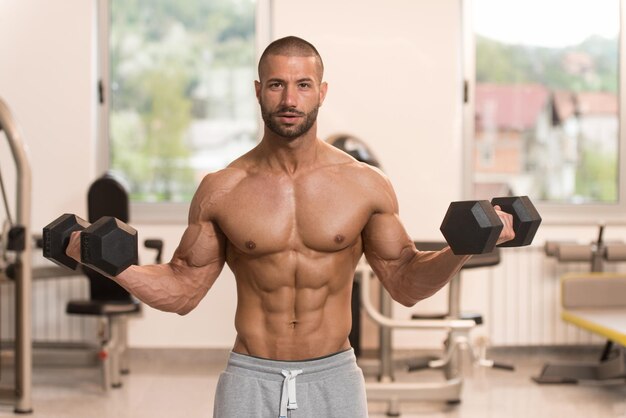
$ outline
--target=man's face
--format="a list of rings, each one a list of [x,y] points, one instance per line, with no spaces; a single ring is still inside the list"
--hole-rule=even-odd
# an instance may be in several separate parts
[[[273,55],[268,55],[260,69],[260,81],[255,83],[256,92],[265,124],[275,134],[288,139],[294,139],[301,136],[310,130],[316,121],[318,110],[324,99],[327,87],[326,83],[321,83],[319,69],[315,57],[308,57]]]

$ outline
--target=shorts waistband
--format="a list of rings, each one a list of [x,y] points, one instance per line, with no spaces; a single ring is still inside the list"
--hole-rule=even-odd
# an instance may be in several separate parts
[[[283,381],[284,377],[282,373],[283,370],[302,370],[302,374],[298,376],[298,380],[303,382],[321,379],[328,375],[338,373],[345,371],[358,370],[354,351],[351,347],[350,349],[319,358],[307,360],[289,361],[275,360],[256,357],[239,353],[231,352],[226,369],[226,372],[237,374],[253,376],[268,380]]]

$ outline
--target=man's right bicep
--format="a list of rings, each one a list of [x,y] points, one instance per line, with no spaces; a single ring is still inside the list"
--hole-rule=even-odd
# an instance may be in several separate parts
[[[175,252],[172,262],[185,267],[193,268],[218,267],[220,271],[225,261],[225,252],[226,238],[217,225],[212,221],[190,223],[184,232],[178,247]]]
[[[191,202],[188,219],[188,225],[174,254],[172,263],[182,266],[194,268],[204,267],[213,264],[223,265],[225,257],[225,237],[217,225],[211,218],[213,214],[217,194],[215,188],[216,174],[208,174],[201,182]]]

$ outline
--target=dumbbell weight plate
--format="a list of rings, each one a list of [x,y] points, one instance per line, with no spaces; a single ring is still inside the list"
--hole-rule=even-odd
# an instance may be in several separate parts
[[[138,236],[136,230],[123,222],[113,217],[104,216],[83,231],[81,235],[81,259],[84,264],[93,269],[111,276],[116,276],[131,265],[137,264],[138,256]]]
[[[445,216],[440,229],[446,240],[454,253],[458,255],[477,254],[487,253],[492,251],[503,228],[503,223],[497,215],[489,201],[483,200],[481,201],[459,201],[451,203]]]
[[[43,228],[43,255],[47,258],[59,265],[75,270],[77,270],[78,262],[66,255],[66,251],[72,232],[77,231],[81,231],[88,227],[89,223],[81,218],[73,214],[64,214]]]

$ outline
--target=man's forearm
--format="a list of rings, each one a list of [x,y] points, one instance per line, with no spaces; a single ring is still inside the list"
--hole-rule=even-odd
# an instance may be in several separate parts
[[[176,267],[170,264],[160,264],[162,265],[131,266],[117,276],[111,278],[140,300],[153,308],[168,312],[173,312],[183,315],[192,310],[199,302],[209,289],[206,285],[198,286],[203,281],[195,281],[176,271]]]
[[[384,283],[394,300],[406,306],[413,306],[419,301],[430,297],[446,285],[471,256],[460,256],[453,254],[449,246],[439,251],[426,251],[422,252],[411,250],[410,254],[404,255],[402,261],[393,277],[389,278],[388,283]]]

